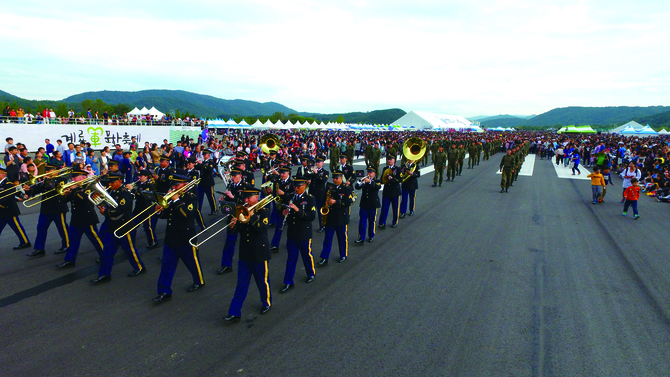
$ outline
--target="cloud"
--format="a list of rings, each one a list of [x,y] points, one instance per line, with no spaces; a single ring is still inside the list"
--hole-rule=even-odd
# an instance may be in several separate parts
[[[647,105],[668,104],[668,79],[668,50],[661,47],[670,35],[665,23],[669,13],[662,2],[652,1],[643,4],[591,1],[536,2],[516,0],[492,1],[321,1],[254,0],[245,2],[196,2],[168,2],[93,4],[84,9],[79,2],[23,4],[1,11],[0,33],[6,46],[18,46],[27,54],[8,54],[0,70],[1,89],[23,97],[57,99],[83,91],[100,90],[181,89],[220,97],[279,102],[300,111],[329,112],[362,111],[393,107],[467,115],[509,113],[540,113],[562,105]]]

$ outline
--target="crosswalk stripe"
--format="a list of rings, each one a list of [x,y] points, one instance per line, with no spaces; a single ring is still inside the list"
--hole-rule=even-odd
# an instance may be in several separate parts
[[[557,174],[558,178],[569,179],[586,180],[590,180],[590,178],[585,177],[592,172],[580,165],[578,170],[582,171],[580,175],[572,175],[572,169],[568,167],[565,167],[562,163],[558,165],[555,164],[554,160],[550,160],[550,162],[553,166]]]

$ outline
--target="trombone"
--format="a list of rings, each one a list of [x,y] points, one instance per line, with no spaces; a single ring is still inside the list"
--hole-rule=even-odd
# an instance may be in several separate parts
[[[66,186],[65,182],[59,182],[53,189],[43,192],[32,197],[24,201],[23,204],[26,208],[32,207],[45,201],[56,197],[62,194],[66,188],[72,187],[72,183],[68,184]],[[63,176],[69,174],[72,168],[60,169],[62,170],[54,171],[57,173],[52,177],[45,178],[48,179],[55,179]],[[45,176],[48,174],[53,174],[54,172],[50,172],[36,177],[32,177],[29,182],[36,181],[37,178]],[[41,198],[46,195],[46,198],[41,199],[33,203],[34,199]],[[79,182],[72,182],[77,183]]]
[[[128,221],[119,227],[114,233],[115,237],[119,238],[123,238],[138,227],[145,221],[149,220],[153,216],[163,210],[156,210],[154,206],[149,206],[134,216]],[[165,209],[171,204],[173,196],[188,192],[200,182],[200,177],[189,182],[180,189],[168,192],[166,195],[157,197],[157,205]],[[135,224],[129,230],[122,234],[118,234],[119,230],[132,223],[139,217],[149,210],[155,210],[143,219]]]
[[[236,209],[236,216],[240,222],[245,224],[249,222],[251,217],[251,212],[263,208],[273,201],[280,202],[281,198],[278,196],[267,196],[259,201],[255,204],[250,207],[242,206],[238,206]],[[238,209],[240,212],[239,214],[237,213]]]

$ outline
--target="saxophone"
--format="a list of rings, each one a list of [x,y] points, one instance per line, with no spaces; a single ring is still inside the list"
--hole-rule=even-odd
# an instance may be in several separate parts
[[[320,212],[322,216],[321,223],[321,227],[325,227],[326,222],[329,211],[329,207],[328,202],[331,198],[331,190],[328,190],[327,192],[325,201],[323,207],[320,208]]]

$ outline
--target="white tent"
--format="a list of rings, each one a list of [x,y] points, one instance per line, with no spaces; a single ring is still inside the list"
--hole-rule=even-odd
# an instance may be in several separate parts
[[[427,129],[462,130],[471,127],[469,126],[473,123],[461,116],[411,111],[391,124],[409,127],[413,126],[417,129]]]
[[[152,107],[148,112],[148,114],[152,115],[155,119],[159,119],[163,117],[164,117],[165,114],[161,112],[154,107]]]
[[[638,131],[644,128],[645,127],[635,121],[631,121],[627,123],[620,126],[609,131],[611,133],[623,133],[621,132],[631,127],[634,131]]]
[[[620,134],[625,135],[633,135],[637,134],[637,132],[632,126],[628,126],[628,127],[619,132]]]
[[[140,110],[139,110],[141,115],[144,115],[149,114],[149,110],[145,107],[144,107]]]
[[[128,113],[128,116],[141,116],[142,114],[140,110],[136,107],[133,110]]]
[[[664,129],[663,129],[657,133],[660,135],[665,135],[670,134],[670,132],[669,132]]]
[[[649,125],[647,125],[642,129],[638,131],[638,134],[643,135],[649,135],[649,136],[653,135],[657,135],[658,133],[652,129]]]

